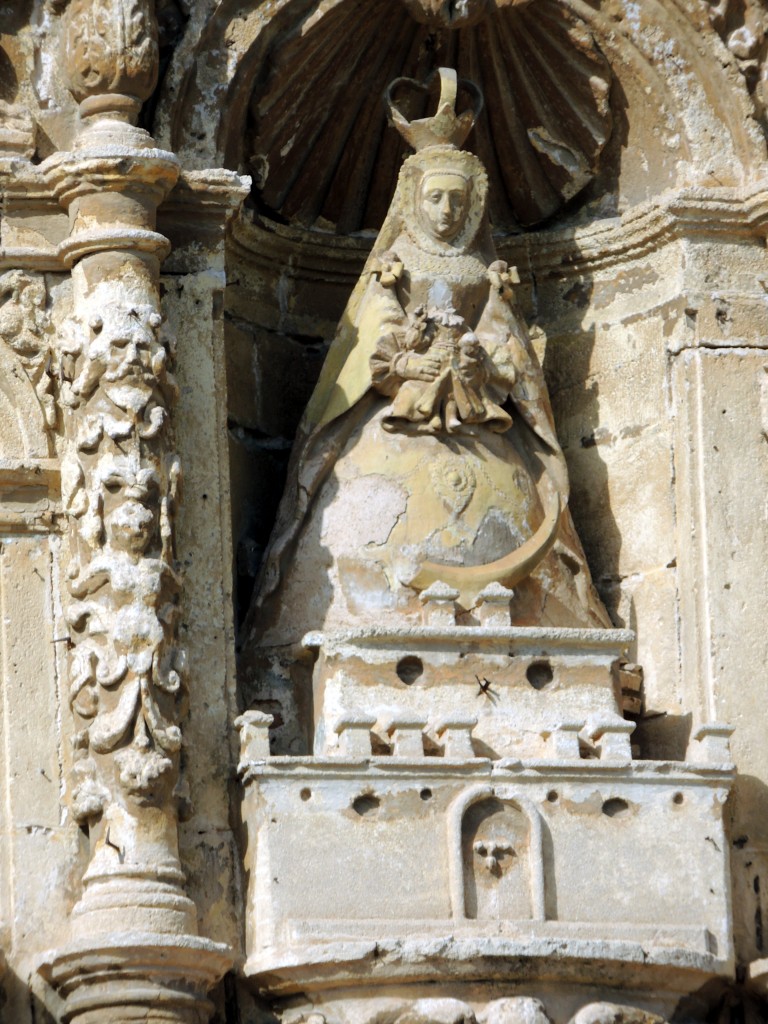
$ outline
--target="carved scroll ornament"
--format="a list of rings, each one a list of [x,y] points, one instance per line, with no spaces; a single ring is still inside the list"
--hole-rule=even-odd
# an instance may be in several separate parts
[[[175,782],[181,738],[176,705],[183,691],[184,656],[174,642],[181,579],[174,566],[173,519],[180,486],[180,463],[169,450],[168,413],[177,389],[168,370],[169,347],[158,335],[162,318],[151,305],[131,309],[118,304],[104,308],[87,323],[73,322],[63,348],[64,385],[62,399],[74,441],[62,469],[64,506],[77,524],[74,556],[70,564],[68,586],[72,599],[66,613],[72,637],[70,703],[82,726],[77,737],[77,784],[74,794],[74,811],[82,821],[94,821],[103,811],[110,793],[99,781],[93,756],[117,751],[118,780],[127,795],[143,800],[166,799]]]
[[[153,0],[57,0],[59,9],[67,8],[66,49],[68,57],[66,66],[70,89],[77,100],[86,103],[83,113],[93,112],[102,105],[99,96],[119,94],[140,102],[148,98],[156,85],[158,72],[158,42]]]

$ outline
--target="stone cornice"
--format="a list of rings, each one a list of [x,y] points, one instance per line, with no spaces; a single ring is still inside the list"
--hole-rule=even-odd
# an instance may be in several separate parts
[[[0,462],[0,528],[11,533],[47,533],[59,528],[61,521],[60,495],[61,479],[59,459],[39,459],[17,460],[2,458]]]
[[[710,237],[725,241],[768,237],[768,180],[741,189],[692,187],[668,193],[632,207],[619,217],[600,219],[587,224],[499,238],[496,243],[500,255],[519,266],[521,274],[573,274],[632,260],[680,239]],[[72,263],[71,242],[14,246],[13,216],[33,211],[53,217],[59,216],[58,190],[68,188],[66,175],[74,176],[78,161],[87,175],[96,175],[107,156],[130,161],[132,181],[139,153],[128,151],[124,154],[58,154],[42,166],[17,158],[0,158],[0,190],[6,222],[0,254],[0,268],[17,267],[47,271],[66,270]],[[357,274],[374,240],[372,235],[341,237],[256,221],[244,214],[232,221],[231,234],[236,247],[251,259],[271,264],[283,254],[310,277]],[[197,216],[225,220],[247,196],[248,179],[224,168],[201,171],[182,171],[160,209],[160,217]],[[155,180],[171,173],[176,158],[162,150],[141,152],[141,157],[159,161],[154,170]],[[145,250],[141,239],[135,238],[136,249]],[[79,193],[85,186],[70,182]],[[120,180],[113,167],[116,189]]]
[[[768,233],[768,181],[763,180],[741,188],[714,188],[692,186],[671,191],[632,207],[619,216],[599,219],[583,225],[573,225],[495,239],[499,256],[517,265],[522,275],[577,274],[640,258],[652,251],[681,239],[718,238],[725,242],[767,237]],[[250,219],[244,214],[232,223],[232,237],[238,249],[256,263],[272,264],[282,256],[307,277],[358,274],[374,240],[372,235],[341,237]]]
[[[128,191],[134,194],[145,194],[160,199],[168,193],[177,181],[180,169],[178,160],[172,153],[154,148],[140,148],[113,146],[79,152],[57,153],[40,165],[40,170],[60,204],[67,206],[75,199],[86,195]]]
[[[57,154],[43,165],[35,165],[26,159],[0,158],[0,204],[3,214],[0,270],[14,268],[54,272],[68,270],[83,254],[116,247],[141,252],[156,252],[162,259],[168,248],[168,241],[160,233],[126,228],[117,235],[113,229],[107,232],[78,232],[77,236],[58,241],[56,237],[66,233],[66,215],[62,213],[57,194],[62,194],[64,202],[88,191],[88,187],[96,187],[101,172],[112,176],[113,191],[119,191],[124,174],[130,175],[133,192],[140,187],[134,175],[142,160],[156,160],[147,187],[149,191],[164,182],[171,188],[160,210],[161,217],[205,218],[222,224],[248,193],[249,179],[224,169],[205,171],[179,171],[175,157],[163,150],[127,150],[123,153]],[[50,217],[50,242],[38,231],[39,245],[17,244],[25,238],[16,227],[17,220],[23,231],[26,216],[33,212],[40,218]],[[85,172],[87,181],[78,182],[78,168]],[[111,190],[109,181],[102,189]]]
[[[161,207],[161,212],[166,214],[178,210],[191,213],[203,211],[217,217],[237,209],[250,192],[251,178],[221,167],[208,170],[194,170],[182,171],[176,184]]]
[[[504,759],[496,761],[480,757],[459,761],[436,757],[423,758],[411,761],[389,756],[373,756],[366,758],[292,756],[271,756],[266,759],[241,762],[239,770],[245,784],[269,777],[278,778],[287,775],[309,779],[354,777],[364,770],[377,778],[397,778],[414,773],[421,778],[440,778],[458,775],[470,778],[492,778],[497,781],[512,777],[533,783],[544,780],[568,778],[595,783],[627,779],[628,763],[590,760],[541,759],[531,760]],[[735,766],[730,763],[701,764],[682,761],[631,761],[632,783],[656,785],[661,777],[670,785],[730,789],[735,777]]]
[[[764,181],[740,189],[691,187],[665,193],[654,199],[634,206],[618,217],[597,221],[585,226],[538,232],[497,240],[497,249],[509,260],[520,263],[521,271],[529,261],[536,273],[571,273],[594,269],[639,258],[654,250],[679,240],[707,237],[726,241],[768,236],[768,182]]]

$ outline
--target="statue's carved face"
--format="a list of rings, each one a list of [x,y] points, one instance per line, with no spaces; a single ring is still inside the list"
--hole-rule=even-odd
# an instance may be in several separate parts
[[[419,205],[425,228],[435,237],[446,242],[451,241],[461,229],[465,221],[469,207],[470,192],[469,183],[460,175],[453,173],[438,173],[426,174],[421,186]]]

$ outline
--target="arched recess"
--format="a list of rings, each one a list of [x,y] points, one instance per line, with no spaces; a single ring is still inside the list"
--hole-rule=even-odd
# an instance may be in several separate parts
[[[494,787],[479,785],[470,788],[456,798],[449,809],[447,837],[449,853],[451,902],[454,919],[458,921],[475,919],[501,912],[501,919],[544,921],[546,914],[542,821],[534,805],[507,786]]]
[[[12,269],[0,277],[0,404],[2,411],[0,418],[0,459],[7,463],[46,459],[53,454],[43,404],[53,402],[47,392],[50,383],[48,372],[50,343],[46,331],[49,321],[46,309],[46,290],[43,276]]]
[[[709,4],[700,0],[600,0],[530,0],[514,5],[527,20],[538,17],[572,19],[589,33],[610,70],[611,132],[595,163],[595,177],[579,194],[535,228],[498,239],[500,255],[520,266],[525,288],[537,271],[539,287],[548,272],[554,277],[593,244],[608,260],[632,246],[655,245],[662,228],[649,216],[621,218],[687,188],[717,197],[718,190],[743,188],[763,176],[766,147],[738,67],[709,22]],[[259,478],[254,458],[248,469],[253,486],[253,507],[267,494],[277,499],[283,482],[273,466],[289,448],[292,434],[322,360],[322,342],[329,340],[371,245],[374,230],[346,232],[343,225],[310,224],[287,213],[282,224],[252,208],[234,221],[228,243],[228,283],[224,306],[237,325],[236,345],[246,366],[257,365],[263,392],[237,423],[273,446],[257,459],[270,464]],[[399,25],[409,14],[402,0],[281,0],[251,4],[240,0],[211,0],[206,10],[197,6],[167,74],[157,108],[154,132],[160,144],[174,149],[188,169],[223,166],[246,172],[259,169],[250,161],[249,111],[270,88],[288,46],[297,59],[284,65],[303,75],[300,54],[327,22],[336,24],[344,47],[338,61],[343,70],[359,57],[363,15],[384,5],[396,12]],[[599,476],[600,449],[582,451],[581,438],[589,440],[606,413],[593,402],[573,429],[580,459],[592,458],[589,503],[572,502],[589,550],[591,522],[595,522],[593,548],[608,552],[597,569],[616,578],[623,524],[602,521],[613,466]],[[579,317],[591,301],[591,282],[574,280],[544,297],[551,310],[567,292],[574,341],[570,388],[583,395],[592,343],[607,351],[616,341],[579,335]],[[334,113],[352,115],[363,94],[378,105],[373,84],[364,78],[334,98]],[[268,538],[273,508],[253,515],[259,521],[254,550]],[[378,180],[380,206],[389,202],[393,181]],[[577,246],[551,228],[568,235],[575,224],[581,234]],[[327,169],[319,157],[311,166],[320,181]],[[573,461],[574,494],[579,497],[579,466]],[[672,279],[677,268],[658,270],[658,279]],[[667,459],[670,445],[665,439],[659,459]],[[287,76],[286,93],[301,85]],[[538,320],[548,330],[547,310]],[[288,395],[278,410],[276,395]],[[318,104],[328,98],[316,88]],[[378,107],[384,132],[384,110]]]
[[[597,10],[585,0],[527,0],[520,8],[527,20],[571,18],[586,25],[609,63],[626,101],[637,108],[640,135],[626,146],[622,159],[645,164],[657,184],[662,179],[667,186],[685,183],[735,184],[747,181],[757,174],[765,153],[760,132],[752,119],[746,91],[735,64],[708,21],[707,5],[694,0],[644,0],[643,4],[602,3]],[[239,0],[210,0],[207,11],[199,6],[168,71],[156,115],[155,133],[161,143],[176,150],[187,167],[223,166],[244,171],[247,160],[242,148],[251,96],[269,76],[272,57],[285,39],[308,41],[324,20],[344,14],[338,25],[345,44],[343,66],[348,67],[365,35],[365,27],[381,6],[388,9],[394,27],[408,14],[399,0],[271,0],[247,5]],[[369,56],[371,60],[384,41],[377,37]],[[336,106],[356,102],[357,96],[347,95]],[[414,19],[414,36],[423,28]],[[668,167],[666,175],[659,175],[660,166]]]
[[[612,0],[594,6],[585,0],[467,0],[469,9],[484,2],[488,17],[454,32],[423,25],[409,13],[427,0],[278,0],[248,4],[238,0],[211,0],[207,9],[198,6],[170,65],[156,109],[154,134],[191,169],[223,166],[253,176],[253,205],[234,225],[235,248],[266,282],[248,308],[248,318],[266,329],[328,339],[386,210],[405,147],[387,123],[380,95],[393,76],[402,72],[421,75],[441,63],[457,65],[466,77],[479,78],[487,93],[486,109],[469,141],[490,169],[493,223],[500,254],[516,262],[515,239],[524,233],[526,257],[533,268],[550,243],[545,229],[601,223],[681,188],[742,188],[762,177],[766,145],[736,63],[709,22],[708,5],[698,0],[645,0],[641,5]],[[304,288],[312,296],[309,306],[293,293]],[[561,119],[583,122],[581,128],[558,124]],[[562,108],[552,110],[552,97],[562,95]],[[625,245],[623,227],[615,244]]]

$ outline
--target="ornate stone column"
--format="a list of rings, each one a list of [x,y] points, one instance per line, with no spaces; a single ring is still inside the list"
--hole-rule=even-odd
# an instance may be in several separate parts
[[[227,948],[197,936],[196,907],[186,895],[178,851],[179,765],[186,686],[185,657],[178,643],[180,581],[174,545],[174,516],[180,495],[181,467],[175,452],[171,418],[177,390],[171,371],[175,343],[162,333],[158,288],[160,263],[170,245],[155,229],[157,207],[176,182],[180,168],[174,154],[156,149],[151,135],[136,126],[139,109],[156,84],[158,51],[152,0],[64,0],[65,34],[70,89],[80,105],[80,127],[71,152],[55,154],[44,166],[45,176],[69,214],[70,233],[63,257],[72,266],[73,314],[61,337],[59,402],[65,439],[62,469],[63,505],[69,518],[66,616],[70,637],[68,697],[76,725],[71,807],[89,837],[90,853],[81,896],[72,913],[72,944],[51,956],[45,972],[67,1001],[63,1019],[84,1024],[109,1021],[203,1022],[211,1011],[204,994],[231,963]]]

